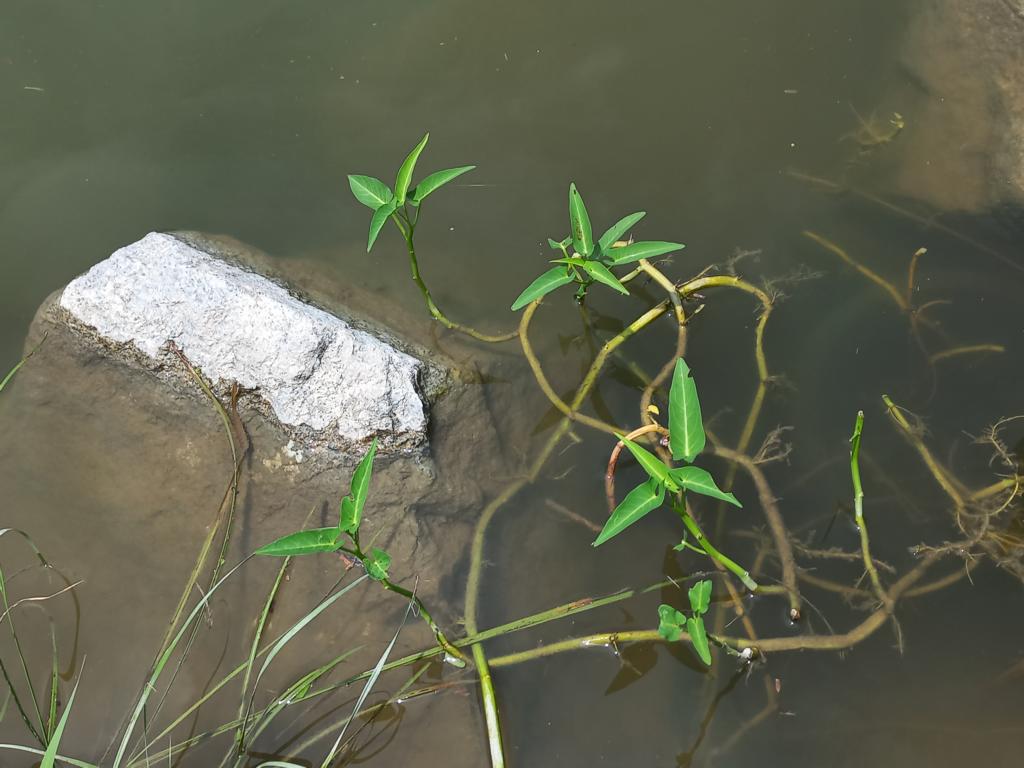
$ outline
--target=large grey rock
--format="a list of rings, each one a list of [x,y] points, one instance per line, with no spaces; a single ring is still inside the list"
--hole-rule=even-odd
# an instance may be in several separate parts
[[[329,444],[360,444],[378,436],[389,447],[417,445],[425,441],[427,421],[420,386],[422,362],[378,337],[300,299],[272,280],[215,256],[171,234],[153,233],[123,248],[70,283],[61,294],[59,306],[106,341],[128,343],[156,362],[173,343],[213,381],[235,382],[265,399],[282,426],[307,430],[306,438]]]

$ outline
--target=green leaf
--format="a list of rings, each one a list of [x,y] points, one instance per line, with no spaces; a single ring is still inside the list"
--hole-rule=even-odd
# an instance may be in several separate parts
[[[586,259],[576,256],[574,257],[567,257],[551,260],[550,263],[569,265],[580,267],[584,267],[588,262]]]
[[[594,261],[585,261],[581,266],[593,279],[608,286],[625,295],[629,295],[628,291],[625,287],[605,266],[598,262]]]
[[[615,509],[592,546],[597,547],[617,535],[625,529],[662,505],[665,494],[665,487],[652,479],[649,479],[632,490]]]
[[[592,255],[594,249],[594,245],[590,220],[582,198],[576,188],[575,184],[571,183],[569,191],[569,208],[573,246],[578,253],[588,257]]]
[[[669,472],[672,478],[684,491],[690,491],[721,500],[741,508],[741,504],[732,493],[723,492],[717,486],[712,476],[705,470],[699,467],[691,465],[673,469]]]
[[[682,629],[685,623],[685,617],[681,612],[669,605],[665,604],[661,604],[658,609],[659,619],[659,626],[658,630],[660,635],[669,642],[675,642],[681,639]]]
[[[384,551],[378,548],[373,548],[370,554],[365,561],[365,566],[368,574],[375,580],[382,581],[386,579],[388,575],[388,569],[391,563],[391,556]]]
[[[467,172],[473,170],[477,166],[471,165],[448,169],[432,173],[418,183],[416,187],[412,190],[411,201],[414,205],[419,205],[427,196],[440,187]]]
[[[688,618],[686,622],[686,626],[692,644],[699,657],[708,667],[712,663],[709,645],[703,619],[699,618]]]
[[[645,259],[649,259],[685,248],[683,244],[659,241],[642,241],[604,251],[607,262],[613,266],[619,266]]]
[[[692,611],[695,617],[699,617],[706,613],[710,605],[710,601],[712,590],[712,582],[709,580],[701,580],[689,589],[688,595]]]
[[[289,534],[261,547],[254,552],[259,555],[282,557],[303,555],[321,552],[337,551],[341,546],[340,530],[336,527],[309,529]]]
[[[549,237],[547,241],[552,250],[565,250],[572,241],[572,237],[567,237],[560,242],[554,240]]]
[[[353,194],[359,202],[375,211],[383,205],[389,203],[394,196],[390,188],[381,181],[373,177],[361,175],[349,175],[348,178],[351,190]]]
[[[429,138],[429,133],[427,133],[415,148],[411,151],[402,164],[397,175],[395,185],[395,198],[398,205],[404,205],[414,169],[419,156],[426,145]]]
[[[377,448],[377,440],[375,437],[367,453],[359,463],[354,471],[350,484],[350,494],[341,500],[339,520],[339,530],[349,533],[355,533],[359,527],[365,502],[367,498],[373,463]]]
[[[619,437],[649,476],[672,491],[677,492],[681,490],[676,480],[671,474],[670,470],[658,457],[626,437],[620,435]]]
[[[561,267],[555,267],[542,274],[525,289],[511,306],[512,311],[517,311],[531,302],[564,285],[573,281],[574,277]]]
[[[389,217],[394,213],[397,208],[397,197],[387,203],[381,206],[376,210],[371,218],[368,240],[367,251],[369,253],[383,226]]]
[[[669,398],[669,428],[671,453],[674,459],[692,462],[695,457],[704,450],[706,438],[702,423],[700,408],[695,381],[690,375],[690,370],[682,357],[676,363]]]
[[[645,212],[641,211],[629,215],[622,218],[611,227],[599,238],[598,245],[599,249],[603,254],[607,254],[614,244],[618,241],[638,222],[645,216]]]
[[[54,768],[57,759],[59,744],[66,726],[78,687],[81,680],[81,676],[79,676],[65,706],[60,719],[47,745],[40,764],[40,768]]]

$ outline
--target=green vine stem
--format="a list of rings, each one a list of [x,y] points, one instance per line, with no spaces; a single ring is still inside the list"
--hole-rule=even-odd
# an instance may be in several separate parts
[[[850,440],[851,445],[850,458],[850,469],[854,495],[855,518],[859,533],[863,561],[875,593],[882,604],[891,613],[894,607],[894,602],[881,583],[878,572],[870,552],[869,534],[863,512],[863,501],[864,495],[861,480],[859,464],[859,457],[861,438],[864,420],[864,413],[862,409],[857,413],[853,435]]]
[[[431,316],[447,328],[464,334],[483,342],[492,343],[500,343],[515,339],[518,335],[518,331],[495,335],[485,334],[471,327],[450,320],[436,304],[420,272],[414,241],[415,226],[418,216],[410,218],[405,211],[400,212],[396,211],[391,217],[401,233],[407,247],[409,258],[412,279],[419,289],[423,297]]]
[[[744,569],[712,545],[703,532],[699,525],[690,513],[684,502],[678,499],[673,501],[673,508],[680,517],[688,530],[697,541],[700,548],[711,558],[719,563],[739,579],[750,592],[757,592],[758,584],[753,580],[748,571]]]

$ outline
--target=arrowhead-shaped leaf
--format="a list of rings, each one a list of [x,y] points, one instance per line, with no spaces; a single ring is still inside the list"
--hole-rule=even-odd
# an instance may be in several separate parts
[[[398,205],[402,205],[405,203],[413,172],[419,156],[426,145],[429,138],[428,132],[419,143],[409,154],[402,164],[399,170],[396,178],[394,194]]]
[[[429,175],[418,183],[411,195],[411,202],[415,205],[419,205],[427,196],[440,187],[461,175],[475,168],[477,166],[470,165],[461,167],[448,169],[436,172]]]
[[[598,245],[600,252],[607,255],[609,250],[618,241],[638,222],[645,216],[645,212],[640,211],[629,215],[622,218],[611,227],[599,238]]]
[[[382,228],[388,219],[394,212],[397,208],[397,198],[393,198],[391,201],[381,206],[376,210],[371,218],[368,239],[367,252],[370,252]]]
[[[391,563],[391,556],[384,551],[378,548],[373,548],[365,563],[367,571],[371,578],[380,581],[385,580],[388,576],[388,569]]]
[[[698,655],[705,664],[710,666],[712,662],[708,640],[704,624],[703,618],[687,618],[686,625],[693,646]]]
[[[699,467],[691,465],[677,468],[670,471],[671,477],[679,486],[683,490],[697,493],[718,499],[742,508],[741,504],[732,493],[723,492],[717,486],[710,473]]]
[[[683,358],[679,358],[676,363],[669,398],[669,420],[670,448],[674,459],[690,462],[705,448],[706,438],[702,424],[700,407],[695,383]]]
[[[340,548],[340,530],[336,527],[330,527],[300,531],[287,535],[257,549],[255,554],[269,556],[284,557],[334,551]]]
[[[629,295],[628,291],[622,283],[603,265],[596,261],[584,261],[581,265],[584,270],[596,281],[604,284],[625,295]]]
[[[684,616],[681,612],[669,605],[665,604],[661,604],[658,609],[659,619],[659,626],[658,630],[660,635],[669,642],[676,642],[681,638],[682,628],[685,624],[686,620]]]
[[[548,238],[547,242],[552,250],[563,250],[568,247],[569,243],[570,245],[572,241],[571,235],[560,242]]]
[[[615,509],[592,546],[599,546],[620,533],[626,528],[644,517],[650,512],[661,506],[664,500],[665,490],[664,486],[650,479],[632,490]]]
[[[574,183],[571,183],[569,191],[569,208],[573,246],[578,253],[587,257],[591,256],[594,250],[594,245],[591,224],[584,202]]]
[[[710,601],[712,590],[712,582],[709,580],[701,580],[689,589],[688,595],[692,611],[695,617],[699,617],[706,613],[710,605]]]
[[[677,492],[681,490],[677,482],[672,476],[669,468],[657,456],[631,440],[623,436],[619,437],[649,476],[659,483],[667,487],[669,491]]]
[[[642,241],[619,247],[602,251],[608,264],[612,266],[619,266],[635,262],[644,259],[650,259],[685,248],[683,244],[659,241]]]
[[[377,448],[377,439],[375,438],[366,454],[356,467],[350,483],[350,494],[341,501],[340,511],[339,530],[354,534],[359,527],[368,492],[373,463]]]
[[[351,190],[353,194],[359,202],[375,211],[383,205],[389,203],[394,196],[390,188],[377,178],[361,175],[349,175],[348,178]]]
[[[564,267],[555,267],[542,274],[525,289],[511,306],[512,311],[517,311],[531,302],[564,285],[573,281],[573,277]]]

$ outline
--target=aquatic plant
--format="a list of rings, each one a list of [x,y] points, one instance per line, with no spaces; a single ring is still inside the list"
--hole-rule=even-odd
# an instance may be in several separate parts
[[[586,207],[574,184],[569,191],[570,236],[548,244],[562,254],[512,305],[521,313],[516,331],[491,336],[451,320],[436,305],[419,270],[414,235],[426,197],[473,166],[441,170],[412,185],[416,164],[427,143],[426,135],[399,167],[393,189],[371,176],[348,177],[355,198],[372,210],[368,250],[390,219],[405,240],[412,275],[433,318],[448,329],[488,343],[517,340],[530,370],[557,417],[548,436],[532,450],[526,468],[489,501],[476,522],[469,559],[462,634],[444,634],[415,593],[390,580],[391,557],[380,548],[362,546],[360,532],[368,503],[376,444],[362,458],[338,507],[338,525],[297,531],[266,545],[223,572],[248,440],[234,397],[222,403],[205,377],[181,354],[179,360],[218,413],[230,448],[231,464],[224,493],[153,662],[107,753],[94,763],[58,754],[82,675],[62,706],[54,636],[47,692],[39,697],[14,617],[21,604],[53,599],[79,586],[68,581],[54,594],[11,599],[4,571],[0,568],[1,623],[11,632],[16,665],[0,656],[0,672],[34,745],[0,744],[0,749],[32,755],[46,767],[60,761],[83,768],[141,766],[175,761],[194,747],[220,737],[230,740],[221,765],[296,766],[295,759],[323,739],[334,738],[321,763],[325,768],[353,755],[349,727],[356,717],[372,718],[399,701],[469,681],[480,686],[492,766],[505,765],[501,712],[490,670],[593,647],[621,650],[635,643],[688,643],[706,666],[722,651],[739,661],[738,676],[768,653],[802,650],[837,651],[852,647],[890,623],[901,642],[897,611],[903,601],[947,587],[972,572],[983,554],[1024,579],[1024,541],[1005,522],[1008,510],[1018,510],[1024,477],[1001,432],[1012,419],[997,420],[980,438],[995,454],[998,477],[977,490],[959,478],[935,456],[913,414],[882,395],[885,412],[948,499],[955,540],[916,548],[919,559],[902,573],[876,559],[871,550],[859,464],[864,414],[858,413],[850,443],[850,472],[860,551],[821,550],[796,539],[787,528],[763,467],[786,456],[778,428],[767,431],[759,449],[754,442],[771,376],[764,348],[765,332],[778,296],[734,274],[721,274],[708,267],[685,279],[671,280],[654,260],[679,250],[681,243],[628,240],[644,213],[626,215],[595,241]],[[593,543],[599,548],[667,503],[686,531],[676,548],[706,556],[714,569],[603,595],[591,595],[489,628],[478,626],[485,544],[494,519],[517,493],[534,481],[577,425],[614,437],[604,481],[609,515]],[[270,666],[302,631],[359,586],[375,583],[406,601],[401,627],[417,611],[436,636],[432,646],[393,660],[397,631],[371,668],[335,681],[328,678],[356,649],[341,649],[327,662],[294,678],[262,704],[255,700]],[[686,361],[687,334],[704,303],[719,291],[736,291],[754,300],[759,311],[753,327],[754,392],[736,441],[730,446],[704,426],[696,385]],[[247,657],[175,716],[161,718],[171,687],[185,664],[213,595],[256,555],[283,559],[255,624]],[[595,283],[625,294],[635,279],[656,287],[660,300],[640,291],[647,305],[595,348],[589,366],[570,396],[559,395],[551,385],[529,336],[543,302],[564,298],[554,290],[573,283],[582,310]],[[669,592],[646,628],[590,633],[498,655],[489,653],[487,642],[658,591]],[[761,637],[744,607],[743,590],[786,603],[792,621],[801,619],[808,586],[863,603],[868,614],[847,630],[825,634],[810,631]],[[340,579],[325,598],[272,640],[266,637],[269,617],[289,564],[296,556],[342,554],[362,575],[343,586]],[[740,471],[752,480],[767,532],[746,532],[761,551],[748,570],[721,553],[703,532],[710,514],[701,501],[740,506],[731,490]],[[362,691],[341,715],[289,745],[278,759],[268,759],[252,745],[283,713],[362,683]],[[642,384],[636,427],[627,429],[609,416],[584,412],[613,357]],[[933,328],[911,300],[920,250],[912,256],[904,292],[819,235],[805,233],[884,290],[909,319],[913,331]],[[666,317],[674,320],[675,340],[661,369],[650,376],[624,352],[626,343]],[[182,737],[175,732],[233,683],[239,688],[237,717]],[[797,556],[856,563],[866,577],[848,584],[827,580],[797,566]],[[631,456],[648,477],[617,501],[615,473],[622,455]],[[725,750],[777,708],[776,692],[765,672],[765,707],[718,747]],[[455,681],[412,687],[438,657],[462,667]],[[995,345],[947,345],[923,356],[927,365],[969,354],[1002,351]],[[367,705],[369,692],[385,672],[408,669],[406,681],[382,701]],[[721,482],[693,462],[711,455],[730,465]],[[930,581],[923,580],[935,564],[949,557],[963,557],[964,565]],[[0,535],[20,534],[43,567],[54,571],[26,534],[1,528]],[[725,621],[733,614],[742,628],[730,635]],[[715,540],[729,518],[718,514]],[[24,360],[0,382],[2,391]],[[717,699],[708,705],[704,723],[711,719]],[[667,406],[668,427],[658,421]]]

